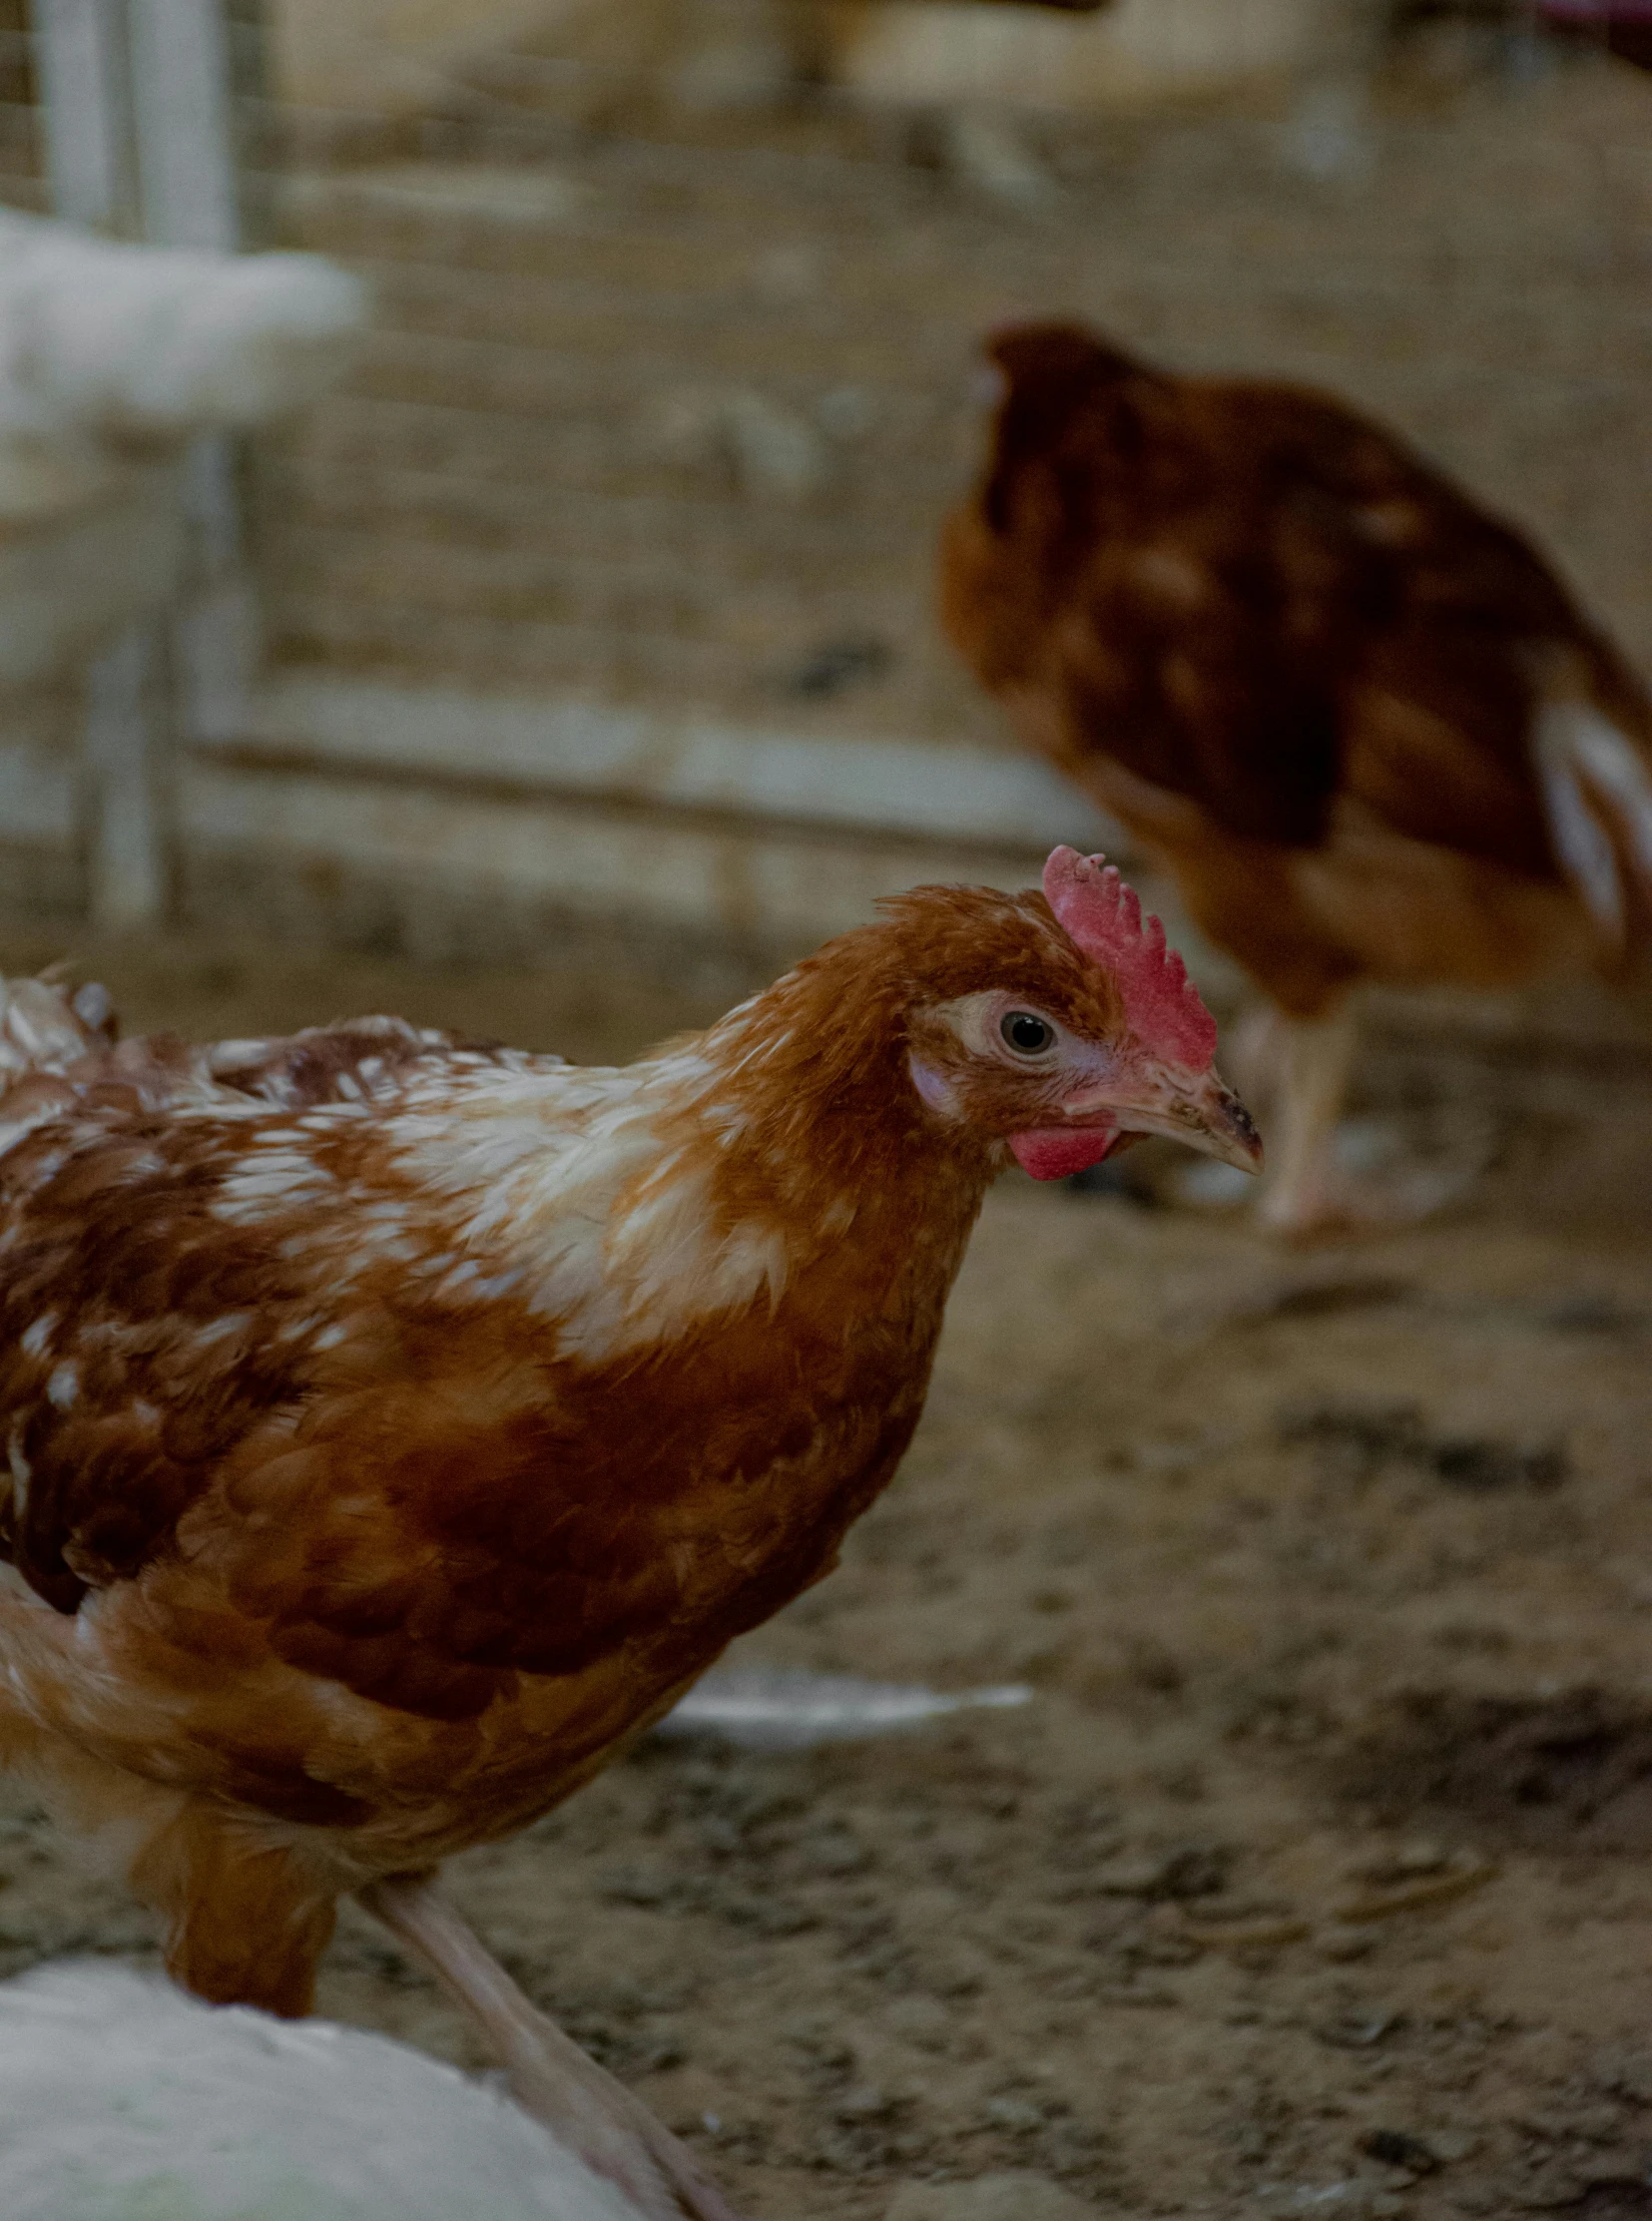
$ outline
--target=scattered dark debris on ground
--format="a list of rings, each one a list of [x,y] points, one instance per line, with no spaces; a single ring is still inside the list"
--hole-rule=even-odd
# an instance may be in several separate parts
[[[1367,1729],[1348,1777],[1353,1796],[1397,1823],[1437,1816],[1492,1832],[1496,1841],[1534,1848],[1623,1855],[1652,1852],[1652,1706],[1624,1695],[1585,1685],[1544,1698],[1479,1696],[1438,1688],[1405,1692],[1390,1702],[1383,1717]]]
[[[781,691],[800,700],[831,700],[850,690],[882,678],[896,660],[892,644],[877,636],[867,634],[828,641],[816,648],[786,675]]]
[[[1389,1464],[1401,1464],[1428,1474],[1454,1488],[1482,1492],[1522,1488],[1548,1491],[1567,1479],[1571,1465],[1563,1442],[1520,1443],[1494,1437],[1431,1433],[1419,1406],[1410,1402],[1350,1402],[1324,1401],[1288,1406],[1279,1414],[1278,1431],[1283,1444],[1311,1444],[1327,1474],[1365,1483]]]

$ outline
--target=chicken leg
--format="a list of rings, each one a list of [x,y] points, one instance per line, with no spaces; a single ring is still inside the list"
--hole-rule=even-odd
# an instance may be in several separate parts
[[[1272,1008],[1240,1029],[1235,1063],[1243,1059],[1255,1079],[1255,1097],[1267,1104],[1270,1164],[1276,1169],[1257,1206],[1262,1226],[1287,1240],[1337,1228],[1375,1232],[1416,1224],[1462,1196],[1485,1169],[1491,1155],[1491,1135],[1473,1120],[1447,1147],[1385,1168],[1377,1177],[1354,1176],[1339,1163],[1339,1136],[1348,1141],[1348,1130],[1340,1125],[1358,1033],[1358,1003],[1352,997],[1328,1017],[1296,1020]]]
[[[736,2221],[738,2215],[692,2153],[631,2093],[530,2002],[424,1875],[380,1879],[359,1891],[359,1900],[476,2021],[501,2060],[516,2100],[597,2171],[616,2183],[651,2221]]]
[[[1347,1090],[1358,1029],[1353,1003],[1346,1002],[1327,1017],[1309,1020],[1277,1015],[1272,1033],[1282,1050],[1273,1089],[1278,1106],[1278,1140],[1270,1139],[1271,1178],[1258,1204],[1259,1218],[1271,1232],[1299,1237],[1330,1221],[1347,1216],[1347,1198],[1340,1193],[1333,1158],[1335,1133]]]

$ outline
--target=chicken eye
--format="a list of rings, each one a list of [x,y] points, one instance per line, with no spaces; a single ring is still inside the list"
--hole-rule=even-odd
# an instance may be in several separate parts
[[[1048,1049],[1055,1040],[1055,1029],[1042,1017],[1027,1011],[1010,1011],[1000,1022],[1000,1034],[1006,1045],[1021,1055],[1037,1055]]]

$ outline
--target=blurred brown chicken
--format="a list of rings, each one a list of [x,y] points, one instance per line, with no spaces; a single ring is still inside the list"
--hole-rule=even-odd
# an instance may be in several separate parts
[[[1060,766],[1171,869],[1200,928],[1237,959],[1270,1001],[1280,1096],[1264,1216],[1283,1232],[1375,1210],[1338,1184],[1331,1150],[1355,1041],[1354,994],[1361,984],[1502,988],[1587,968],[1621,974],[1652,934],[1652,705],[1641,682],[1535,551],[1390,434],[1327,395],[1275,382],[1174,376],[1138,362],[1082,327],[1050,323],[1004,331],[989,346],[1001,389],[985,477],[943,534],[941,609],[949,637],[1028,743]]]

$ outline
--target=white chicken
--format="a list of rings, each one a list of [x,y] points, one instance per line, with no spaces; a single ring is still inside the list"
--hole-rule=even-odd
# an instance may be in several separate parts
[[[386,2037],[319,2020],[286,2022],[248,2007],[208,2007],[164,1981],[109,1961],[54,1963],[0,1985],[0,2211],[14,2221],[638,2221],[637,2208],[508,2100],[452,2068]]]
[[[116,243],[51,220],[0,210],[0,689],[18,689],[55,679],[124,624],[170,598],[184,555],[181,456],[196,433],[252,428],[300,405],[320,391],[341,369],[366,321],[368,295],[360,279],[320,257],[292,254],[238,256]]]

